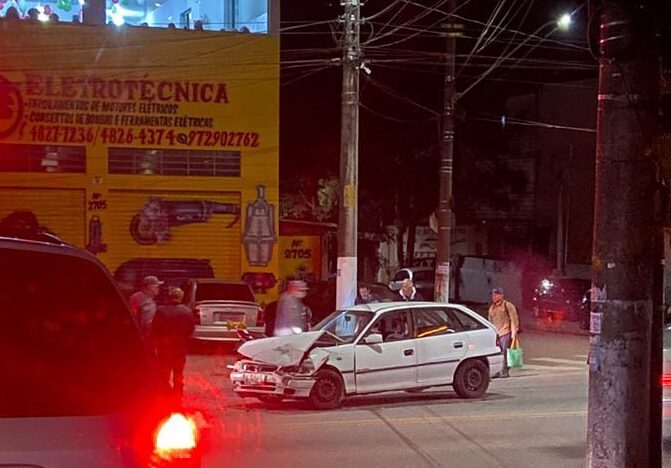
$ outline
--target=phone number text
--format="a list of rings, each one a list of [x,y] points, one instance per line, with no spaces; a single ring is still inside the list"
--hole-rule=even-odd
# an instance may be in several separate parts
[[[37,142],[82,144],[127,145],[170,146],[209,147],[242,147],[255,148],[260,145],[259,133],[253,132],[194,130],[184,132],[171,129],[140,129],[117,127],[103,127],[96,129],[89,127],[50,125],[37,125],[30,128],[29,135],[32,141]]]

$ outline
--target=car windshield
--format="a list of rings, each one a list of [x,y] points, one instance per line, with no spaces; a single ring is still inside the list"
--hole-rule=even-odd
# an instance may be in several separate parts
[[[196,290],[196,301],[217,300],[242,301],[255,302],[254,297],[249,287],[245,284],[206,283],[199,283]]]
[[[374,312],[355,310],[346,310],[344,311],[336,311],[329,315],[313,327],[312,330],[322,330],[327,331],[339,337],[345,343],[352,343],[374,317]]]

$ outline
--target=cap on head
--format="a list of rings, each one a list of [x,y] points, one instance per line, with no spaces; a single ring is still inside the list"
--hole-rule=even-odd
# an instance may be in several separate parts
[[[141,282],[141,285],[144,286],[158,285],[162,285],[164,282],[159,280],[158,277],[151,275],[144,277]]]
[[[504,293],[504,292],[503,288],[498,287],[491,289],[491,294],[499,294],[503,295]]]

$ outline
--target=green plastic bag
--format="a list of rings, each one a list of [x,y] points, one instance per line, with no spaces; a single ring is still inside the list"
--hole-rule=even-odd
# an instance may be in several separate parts
[[[519,367],[523,367],[523,350],[520,345],[518,338],[512,341],[510,348],[507,349],[507,364],[509,368]]]

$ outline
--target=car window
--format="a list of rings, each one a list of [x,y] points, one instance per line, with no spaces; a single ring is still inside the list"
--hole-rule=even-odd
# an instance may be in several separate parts
[[[369,333],[377,333],[381,334],[383,338],[383,342],[399,341],[409,339],[412,337],[412,327],[409,312],[402,310],[384,313],[375,321],[369,330]]]
[[[426,309],[414,309],[413,314],[417,331],[416,336],[418,338],[440,335],[462,331],[462,325],[454,316],[449,314],[447,309],[439,308],[428,308]]]
[[[110,279],[98,265],[85,259],[64,255],[16,250],[0,249],[0,366],[5,384],[0,392],[0,417],[32,417],[103,414],[118,410],[131,400],[145,384],[148,373],[148,355],[137,328],[124,301]]]
[[[589,289],[591,285],[589,281],[585,280],[577,279],[569,279],[565,280],[559,280],[558,284],[565,292],[583,295],[585,291]]]
[[[461,324],[462,330],[466,331],[482,329],[488,328],[483,323],[464,312],[460,310],[450,308],[448,311],[449,314]]]
[[[255,300],[252,292],[248,285],[244,284],[224,283],[197,283],[195,298],[196,301],[217,300],[244,301],[251,302],[255,302]]]
[[[394,277],[394,281],[402,281],[410,278],[409,272],[405,270],[400,270],[402,271],[397,272],[395,276]]]
[[[337,336],[345,343],[352,343],[356,338],[366,327],[375,315],[371,312],[363,311],[345,311],[336,311],[325,318],[320,322],[314,326],[311,330],[325,330]]]

